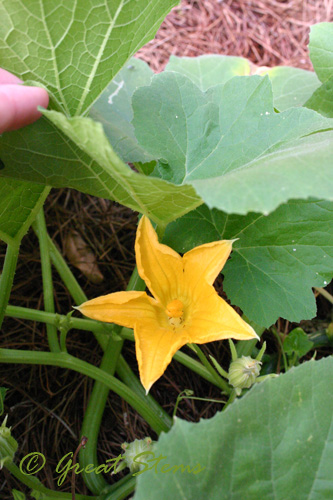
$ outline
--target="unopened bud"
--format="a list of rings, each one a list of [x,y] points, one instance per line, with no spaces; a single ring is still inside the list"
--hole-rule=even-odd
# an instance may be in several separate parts
[[[231,362],[229,369],[229,382],[233,387],[237,389],[250,388],[255,382],[260,373],[261,367],[261,362],[252,358],[248,356],[243,356]]]
[[[138,472],[142,467],[141,465],[134,460],[140,453],[145,452],[150,450],[152,442],[152,440],[149,436],[141,440],[135,440],[130,443],[123,443],[121,446],[125,453],[123,456],[124,461],[120,462],[114,473],[119,472],[125,468],[128,467],[132,473]]]
[[[7,419],[7,415],[0,427],[0,468],[1,470],[6,461],[12,461],[14,457],[16,451],[18,447],[18,443],[16,441],[11,435],[10,429],[6,425]]]

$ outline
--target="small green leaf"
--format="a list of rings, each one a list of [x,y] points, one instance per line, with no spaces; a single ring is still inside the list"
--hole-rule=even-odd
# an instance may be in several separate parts
[[[4,402],[6,393],[8,390],[7,388],[1,387],[0,388],[0,416],[2,416],[4,412]]]
[[[321,85],[305,103],[304,106],[310,109],[312,109],[329,118],[333,118],[333,76]]]
[[[265,70],[259,74],[267,74],[271,80],[272,86],[274,107],[280,111],[284,111],[289,108],[302,106],[310,97],[316,89],[320,86],[320,82],[314,72],[297,68],[280,66]]]
[[[258,324],[267,327],[274,323],[279,316],[297,322],[303,319],[310,319],[316,315],[316,305],[312,287],[317,286],[326,286],[333,276],[333,202],[293,200],[281,206],[268,216],[249,212],[248,216],[231,215],[215,210],[209,210],[207,206],[203,205],[168,226],[165,235],[164,242],[180,252],[185,252],[197,245],[221,239],[238,239],[233,245],[233,251],[223,270],[225,291],[232,304],[239,306],[247,317]]]
[[[324,22],[312,26],[310,32],[310,41],[309,45],[310,57],[315,71],[319,79],[324,82],[333,76],[333,23]]]
[[[217,413],[212,419],[204,419],[196,424],[177,419],[169,434],[162,433],[157,444],[153,448],[154,456],[142,457],[146,469],[137,478],[137,485],[134,500],[176,499],[243,500],[273,499],[278,500],[322,500],[331,498],[333,487],[332,465],[333,461],[333,398],[329,397],[333,390],[333,360],[331,356],[319,361],[306,362],[282,375],[257,384],[242,398],[232,403],[225,412]]]
[[[299,359],[302,357],[313,348],[313,342],[311,342],[306,334],[302,328],[299,327],[294,329],[290,332],[286,338],[283,343],[283,349],[286,354],[291,355],[295,353]]]
[[[28,183],[13,179],[0,178],[0,238],[8,244],[17,241],[19,242],[25,234],[42,206],[51,188],[35,183]]]
[[[26,498],[25,494],[15,489],[12,489],[11,492],[13,496],[13,500],[26,500]]]

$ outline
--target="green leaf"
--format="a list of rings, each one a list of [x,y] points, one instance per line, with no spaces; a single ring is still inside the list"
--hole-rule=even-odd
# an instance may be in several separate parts
[[[11,491],[13,496],[13,500],[26,500],[26,498],[25,494],[15,489],[12,489]]]
[[[180,73],[189,78],[200,90],[205,91],[214,86],[225,83],[235,76],[249,76],[252,72],[249,60],[240,57],[213,55],[205,55],[197,57],[181,57],[171,56],[165,70]],[[274,104],[274,108],[283,111],[291,107],[302,106],[304,103],[321,84],[314,72],[297,68],[280,66],[272,68],[257,68],[254,72],[261,75],[268,75],[272,84]]]
[[[134,134],[134,128],[131,122],[133,118],[133,112],[131,102],[133,92],[139,87],[149,84],[153,73],[149,67],[145,62],[133,57],[128,63],[118,74],[108,86],[92,107],[89,114],[91,118],[102,123],[106,135],[115,151],[124,162],[140,162],[145,163],[149,162],[153,159],[140,147]]]
[[[311,96],[316,89],[320,86],[320,82],[314,72],[297,68],[280,66],[268,69],[259,74],[267,74],[271,80],[272,86],[274,107],[280,111],[284,111],[288,108],[302,106]]]
[[[182,74],[190,79],[200,90],[204,91],[213,86],[224,83],[235,76],[242,76],[249,75],[251,70],[249,60],[239,57],[215,55],[205,55],[197,57],[177,57],[172,55],[164,71],[172,71]]]
[[[310,32],[310,41],[309,45],[310,57],[315,71],[319,79],[324,82],[333,76],[333,23],[324,22],[312,26]]]
[[[317,89],[304,105],[306,108],[312,109],[329,118],[333,118],[333,76],[323,83],[321,87]]]
[[[49,188],[39,184],[22,182],[17,180],[11,179],[0,178],[0,238],[7,243],[19,242],[25,234],[42,206],[51,188]]]
[[[54,111],[44,111],[45,116],[34,124],[19,131],[5,133],[0,148],[0,155],[7,166],[2,171],[2,175],[20,176],[36,182],[57,187],[71,187],[90,194],[119,202],[150,217],[157,223],[165,224],[184,214],[202,203],[191,186],[175,186],[163,180],[151,178],[135,172],[120,160],[112,149],[103,131],[102,125],[88,118],[79,117],[67,118],[61,113]],[[30,155],[26,153],[25,143],[29,143]],[[22,144],[21,148],[14,148],[15,143]],[[9,155],[15,150],[12,157]],[[32,144],[36,149],[32,150]]]
[[[313,348],[314,344],[309,340],[307,335],[302,328],[299,327],[292,330],[285,339],[283,343],[283,349],[286,354],[291,355],[294,353],[300,358],[309,352]]]
[[[162,434],[153,450],[154,455],[141,457],[140,461],[146,464],[146,470],[137,477],[137,486],[134,500],[172,499],[221,500],[239,499],[246,500],[271,499],[316,500],[330,499],[333,489],[333,399],[327,396],[333,392],[333,358],[329,357],[318,361],[307,362],[279,377],[255,385],[246,395],[229,406],[225,412],[219,413],[212,418],[195,423],[191,423],[177,419],[169,434]],[[184,465],[176,470],[170,467]]]
[[[27,80],[46,87],[51,96],[52,106],[70,115],[85,113],[132,54],[153,37],[165,15],[177,2],[173,0],[138,0],[134,2],[125,0],[102,0],[97,3],[93,0],[40,0],[3,0],[0,4],[0,66]],[[1,164],[5,162],[4,177],[14,177],[18,180],[0,180],[0,238],[7,242],[21,239],[45,199],[48,189],[38,183],[59,186],[71,185],[71,176],[75,178],[79,189],[88,192],[89,179],[84,182],[77,178],[82,165],[78,146],[69,143],[66,137],[43,119],[30,127],[0,136]],[[100,187],[104,180],[92,191],[107,193],[111,190]],[[18,172],[9,171],[14,163]],[[67,184],[66,180],[68,168],[71,173]],[[17,181],[32,181],[38,184],[22,183]]]
[[[4,401],[6,393],[8,390],[8,389],[4,387],[0,387],[0,416],[2,416],[4,412]]]
[[[51,0],[3,0],[0,4],[0,65],[25,80],[33,80],[45,86],[55,101],[57,109],[62,109],[67,115],[80,115],[90,108],[93,103],[130,57],[154,36],[159,26],[170,9],[177,4],[177,0],[138,0],[134,1],[122,0]]]
[[[232,213],[244,214],[250,211],[268,213],[287,200],[293,198],[307,198],[311,196],[333,199],[332,157],[333,153],[333,131],[316,132],[333,128],[333,120],[328,119],[311,110],[302,108],[292,108],[281,113],[274,113],[271,84],[268,77],[253,76],[249,77],[236,77],[219,86],[212,87],[205,94],[186,77],[178,73],[167,72],[154,76],[150,87],[141,87],[134,93],[133,100],[135,134],[140,144],[152,155],[162,163],[156,174],[177,184],[191,184],[207,205]],[[317,170],[320,163],[320,176]]]
[[[210,210],[203,205],[168,226],[165,235],[164,242],[180,252],[185,252],[198,245],[215,240],[240,238],[233,244],[233,251],[223,270],[225,291],[232,304],[239,306],[247,317],[260,325],[268,327],[281,317],[297,322],[303,319],[310,319],[316,315],[316,306],[312,286],[326,286],[333,273],[333,203],[325,201],[304,201],[296,200],[281,206],[268,216],[249,212],[248,216],[228,215],[217,210]]]

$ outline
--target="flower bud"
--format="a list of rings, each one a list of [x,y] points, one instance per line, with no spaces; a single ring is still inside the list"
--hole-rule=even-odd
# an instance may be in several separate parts
[[[114,473],[119,472],[125,468],[128,467],[132,473],[138,472],[142,467],[137,463],[134,460],[136,456],[143,452],[149,451],[151,447],[152,441],[151,437],[147,437],[141,440],[135,440],[130,443],[123,443],[121,446],[125,453],[123,456],[123,461],[119,464]]]
[[[233,387],[237,389],[250,388],[255,382],[260,373],[261,366],[261,362],[252,358],[248,356],[243,356],[231,362],[229,369],[229,382]]]
[[[14,457],[16,451],[18,447],[18,443],[16,441],[11,435],[10,428],[6,427],[6,425],[8,414],[0,427],[0,468],[1,470],[6,461],[12,461]]]

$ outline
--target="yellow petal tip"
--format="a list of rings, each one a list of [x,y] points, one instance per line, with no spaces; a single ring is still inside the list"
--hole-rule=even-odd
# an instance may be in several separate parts
[[[151,386],[152,388],[153,383],[152,383],[147,387],[144,386],[144,387],[146,391],[146,395],[147,397],[150,390]]]

